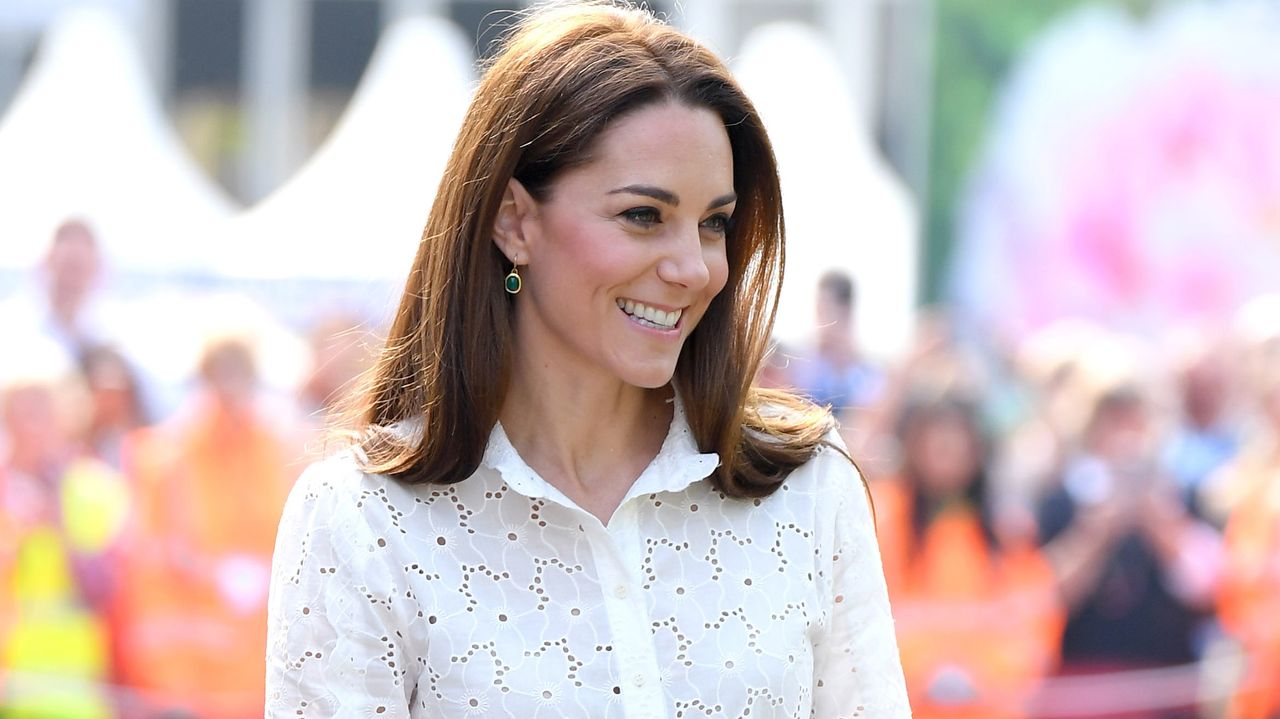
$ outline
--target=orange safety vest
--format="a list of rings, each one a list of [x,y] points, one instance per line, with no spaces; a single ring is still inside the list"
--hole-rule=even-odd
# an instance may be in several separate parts
[[[121,680],[142,693],[158,708],[180,708],[205,719],[262,716],[265,682],[266,591],[277,524],[296,472],[293,462],[297,454],[270,429],[255,421],[234,420],[207,404],[194,418],[179,425],[140,430],[127,437],[124,454],[125,469],[136,483],[139,507],[116,615],[123,641],[119,659]]]
[[[1280,713],[1280,489],[1280,467],[1272,481],[1260,483],[1253,495],[1238,503],[1230,514],[1224,532],[1225,564],[1218,597],[1218,615],[1225,629],[1240,641],[1248,655],[1248,662],[1241,689],[1233,701],[1228,714],[1229,719],[1264,719]]]
[[[1027,704],[1041,680],[1058,662],[1065,617],[1053,572],[1029,536],[1025,544],[993,551],[983,533],[977,513],[970,507],[958,505],[947,509],[933,519],[918,542],[912,528],[913,493],[899,481],[883,480],[871,483],[878,519],[877,529],[904,671],[915,718],[1018,719],[1027,715]]]

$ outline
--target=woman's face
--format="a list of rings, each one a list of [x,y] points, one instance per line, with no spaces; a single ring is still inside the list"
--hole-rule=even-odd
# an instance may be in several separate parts
[[[521,258],[524,289],[517,298],[517,353],[586,379],[584,372],[613,377],[633,386],[651,388],[665,385],[672,377],[682,345],[727,281],[726,228],[735,206],[731,146],[720,118],[711,111],[670,102],[643,107],[618,119],[597,139],[590,162],[564,172],[553,181],[546,196],[522,224],[527,250]]]
[[[964,420],[955,415],[943,414],[924,419],[909,439],[905,450],[912,454],[911,460],[915,465],[922,491],[932,497],[940,498],[963,493],[977,474],[981,460],[976,440]]]

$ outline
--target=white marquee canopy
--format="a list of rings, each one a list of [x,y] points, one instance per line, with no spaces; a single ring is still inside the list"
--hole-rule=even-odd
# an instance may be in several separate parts
[[[111,264],[119,269],[168,272],[202,268],[207,261],[199,247],[190,241],[196,232],[234,213],[235,204],[188,156],[149,83],[136,46],[120,19],[106,10],[89,6],[63,13],[42,40],[36,59],[0,124],[0,264],[0,269],[28,268],[39,262],[54,228],[70,215],[84,218],[97,229]]]
[[[387,27],[351,102],[328,139],[293,177],[255,206],[224,224],[208,236],[222,248],[214,266],[220,274],[257,279],[285,278],[379,280],[404,277],[412,259],[471,93],[474,73],[471,49],[458,28],[443,20],[410,16]]]
[[[859,120],[836,57],[822,35],[803,24],[787,22],[761,26],[746,38],[734,71],[765,122],[778,159],[787,227],[787,263],[775,334],[785,344],[802,343],[813,329],[817,278],[828,269],[844,270],[857,284],[859,339],[868,351],[881,357],[904,350],[914,327],[919,227],[917,208],[907,189],[875,150],[866,127]]]

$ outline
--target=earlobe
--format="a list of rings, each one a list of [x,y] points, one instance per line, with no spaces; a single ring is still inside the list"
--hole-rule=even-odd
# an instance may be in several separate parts
[[[536,202],[520,182],[513,177],[508,183],[494,221],[493,233],[494,241],[502,252],[514,263],[519,264],[518,258],[528,258],[530,237],[526,225],[527,221],[536,215]]]

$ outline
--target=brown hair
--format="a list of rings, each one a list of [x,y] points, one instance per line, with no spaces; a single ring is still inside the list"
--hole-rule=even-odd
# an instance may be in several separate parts
[[[641,10],[597,3],[579,3],[536,10],[519,21],[482,78],[451,154],[381,358],[373,370],[363,404],[359,442],[365,469],[413,482],[455,482],[470,476],[478,467],[506,393],[513,345],[512,304],[502,285],[508,262],[492,240],[492,227],[509,178],[517,178],[536,200],[542,198],[561,171],[589,162],[595,139],[617,118],[638,108],[669,100],[712,111],[722,119],[732,148],[734,185],[739,200],[727,239],[729,279],[683,347],[674,375],[699,449],[722,457],[712,481],[727,495],[756,497],[772,493],[790,471],[810,458],[834,423],[828,412],[787,393],[750,386],[768,341],[783,268],[783,216],[776,164],[762,121],[722,62],[704,47]],[[391,429],[394,424],[420,419],[421,431],[408,434]]]

